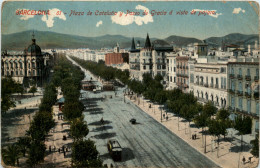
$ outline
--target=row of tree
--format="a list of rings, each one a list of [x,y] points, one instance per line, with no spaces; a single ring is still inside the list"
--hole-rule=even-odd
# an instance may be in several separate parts
[[[68,120],[70,124],[70,135],[73,139],[72,150],[72,167],[102,167],[102,162],[99,157],[99,154],[93,141],[84,139],[88,134],[89,132],[87,124],[82,113],[84,109],[84,106],[80,100],[79,101],[80,96],[81,82],[84,78],[84,73],[80,69],[80,68],[74,65],[64,57],[61,57],[59,61],[59,66],[55,68],[55,74],[53,77],[56,83],[56,86],[60,86],[62,92],[65,99],[64,108],[62,110],[66,120]]]
[[[224,109],[217,110],[217,109],[211,101],[203,105],[197,102],[197,100],[192,93],[183,93],[180,89],[176,89],[168,91],[164,90],[162,83],[163,78],[161,75],[157,75],[153,78],[150,74],[147,73],[143,74],[143,80],[139,81],[134,79],[129,79],[129,73],[122,73],[126,71],[117,72],[121,70],[113,70],[113,68],[105,66],[104,64],[97,63],[90,61],[84,61],[80,59],[73,57],[74,60],[82,66],[90,71],[106,80],[114,79],[115,77],[121,80],[125,84],[127,84],[130,89],[135,92],[138,96],[143,95],[147,99],[158,104],[163,105],[172,112],[178,116],[178,128],[179,126],[179,118],[181,117],[188,121],[190,127],[190,122],[193,121],[197,127],[201,128],[204,133],[205,142],[204,146],[204,150],[206,153],[206,131],[210,134],[217,138],[218,146],[219,144],[221,134],[225,137],[227,134],[227,129],[232,127],[239,131],[242,140],[244,134],[252,133],[251,132],[252,121],[250,117],[243,117],[240,115],[237,116],[233,122],[229,118],[230,114],[228,110]],[[259,147],[254,145],[253,145],[253,151]],[[110,78],[106,78],[111,74]],[[252,144],[258,144],[253,142],[252,142]],[[118,76],[114,74],[118,74]],[[121,79],[120,75],[122,75]],[[242,149],[242,143],[241,146]]]
[[[30,126],[26,133],[24,137],[19,138],[18,142],[7,146],[2,149],[2,154],[3,160],[5,164],[14,166],[17,165],[19,166],[19,158],[27,156],[27,163],[29,167],[34,167],[38,164],[44,160],[46,148],[44,143],[46,135],[47,135],[51,128],[52,128],[56,125],[52,116],[52,106],[56,103],[57,92],[55,87],[52,82],[45,87],[45,88],[43,97],[39,109],[34,116],[32,121],[30,121]],[[12,80],[7,78],[6,80]]]

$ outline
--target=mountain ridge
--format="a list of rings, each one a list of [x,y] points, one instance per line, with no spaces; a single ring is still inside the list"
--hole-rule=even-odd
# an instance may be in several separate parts
[[[116,35],[106,34],[101,36],[93,37],[87,37],[83,36],[52,32],[53,31],[35,31],[36,42],[42,49],[53,48],[65,49],[68,48],[88,48],[92,49],[107,48],[113,48],[118,42],[121,48],[131,48],[132,37],[128,37],[121,35]],[[233,33],[220,37],[210,37],[205,39],[208,44],[213,47],[217,47],[221,46],[223,40],[225,44],[249,45],[247,44],[254,45],[256,39],[259,43],[259,38],[257,34],[250,34]],[[2,37],[2,50],[22,50],[27,47],[31,44],[32,31],[30,30],[9,34],[2,34],[1,39]],[[175,35],[171,35],[166,38],[162,39],[156,38],[150,38],[151,42],[156,45],[157,44],[169,45],[174,46],[180,46],[178,47],[186,46],[191,43],[202,42],[202,40],[196,38],[179,36]],[[136,44],[139,40],[143,47],[146,38],[134,37]]]

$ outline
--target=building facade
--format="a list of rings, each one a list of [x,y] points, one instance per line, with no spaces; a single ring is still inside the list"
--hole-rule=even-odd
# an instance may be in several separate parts
[[[188,92],[189,88],[189,82],[188,63],[189,57],[185,56],[186,57],[182,56],[178,56],[176,57],[176,61],[177,67],[176,65],[177,73],[177,87],[183,91],[184,92]]]
[[[258,132],[259,130],[259,62],[229,62],[228,65],[228,70],[229,78],[228,82],[229,96],[228,94],[229,107],[230,111],[234,113],[232,119],[237,114],[241,114],[244,116],[249,116],[253,119],[252,128],[252,133]]]
[[[41,49],[36,43],[36,39],[34,39],[34,35],[33,34],[32,42],[31,46],[30,44],[24,51],[23,54],[14,55],[10,55],[7,51],[2,52],[2,68],[1,66],[2,72],[2,76],[5,77],[10,76],[16,81],[23,84],[26,87],[28,87],[30,81],[34,81],[35,82],[37,86],[42,86],[43,82],[44,79],[47,78],[50,72],[51,67],[53,63],[53,57],[48,53],[42,53]]]
[[[166,71],[167,71],[166,66],[166,53],[169,53],[173,51],[173,47],[160,47],[152,46],[150,40],[148,33],[147,35],[144,47],[140,49],[136,49],[134,39],[132,40],[132,44],[130,52],[130,77],[138,80],[142,80],[142,75],[145,73],[150,73],[153,77],[159,74],[164,78],[165,82],[167,78]]]
[[[109,53],[105,54],[105,63],[106,65],[117,64],[129,63],[129,54],[127,53]]]

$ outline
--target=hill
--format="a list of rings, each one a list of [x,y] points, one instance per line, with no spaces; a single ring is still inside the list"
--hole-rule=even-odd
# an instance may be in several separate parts
[[[35,31],[36,42],[42,49],[53,48],[57,48],[61,49],[68,48],[84,48],[97,49],[105,47],[108,48],[113,48],[118,42],[121,48],[131,48],[132,37],[127,37],[120,35],[107,35],[95,37],[87,37],[74,35],[64,34],[54,32],[44,31]],[[23,50],[31,44],[31,38],[32,30],[28,31],[20,32],[6,35],[2,35],[2,49],[13,50]],[[221,37],[212,37],[205,39],[210,46],[221,46],[222,40],[227,44],[237,44],[239,45],[244,44],[248,45],[249,44],[253,45],[256,39],[258,41],[258,35],[247,35],[234,33]],[[178,46],[185,46],[191,43],[201,42],[201,40],[194,38],[173,35],[163,39],[151,38],[151,42],[156,45],[167,46],[171,45]],[[142,47],[145,42],[145,38],[135,37],[135,41],[136,45],[139,40]]]

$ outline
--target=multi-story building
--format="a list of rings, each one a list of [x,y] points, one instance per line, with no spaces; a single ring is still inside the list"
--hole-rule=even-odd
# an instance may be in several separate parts
[[[188,92],[189,84],[189,78],[188,67],[188,63],[189,57],[185,56],[178,56],[176,57],[177,71],[177,84],[178,88],[182,90],[184,92]]]
[[[27,47],[24,51],[23,54],[14,55],[10,55],[7,51],[2,52],[2,59],[1,57],[2,65],[2,75],[3,77],[12,76],[14,80],[15,80],[20,83],[21,83],[26,87],[28,87],[31,80],[35,81],[37,86],[42,86],[43,82],[43,80],[47,78],[50,72],[51,67],[53,63],[53,57],[51,54],[47,53],[42,53],[41,49],[36,43],[36,38],[35,40],[34,35],[33,33],[32,44]]]
[[[176,80],[177,82],[176,77],[177,79],[176,74],[176,68],[177,70],[176,64],[176,60],[177,54],[172,52],[173,53],[168,53],[166,54],[167,62],[167,89],[169,90],[173,89],[177,87]]]
[[[229,76],[228,83],[229,95],[228,93],[229,109],[235,114],[231,115],[234,117],[237,114],[241,114],[244,116],[249,116],[253,119],[252,128],[252,133],[260,131],[259,130],[259,62],[229,62],[228,65],[228,72]]]
[[[218,108],[227,107],[227,61],[220,61],[216,56],[212,55],[208,55],[207,43],[195,43],[195,54],[194,58],[196,59],[189,60],[189,68],[190,88],[189,90],[193,93],[195,97],[197,97],[199,102],[204,103],[208,101],[212,101]]]
[[[127,53],[109,53],[105,54],[105,63],[106,65],[117,64],[129,63],[129,54]]]
[[[136,79],[141,80],[142,80],[142,75],[145,73],[150,73],[153,77],[157,75],[158,74],[163,75],[164,79],[165,82],[167,77],[166,72],[166,53],[172,52],[174,48],[170,47],[160,47],[152,46],[149,37],[148,33],[147,35],[145,45],[142,49],[136,49],[134,41],[134,38],[132,41],[132,46],[130,52],[130,76]]]

